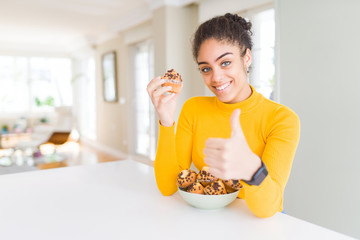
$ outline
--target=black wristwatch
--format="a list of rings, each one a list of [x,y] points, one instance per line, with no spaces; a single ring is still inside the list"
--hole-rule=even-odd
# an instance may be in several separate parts
[[[262,163],[261,167],[256,171],[251,179],[252,180],[246,181],[245,180],[243,181],[249,185],[256,185],[256,186],[260,185],[268,174],[267,168],[266,167],[263,161],[261,161]]]

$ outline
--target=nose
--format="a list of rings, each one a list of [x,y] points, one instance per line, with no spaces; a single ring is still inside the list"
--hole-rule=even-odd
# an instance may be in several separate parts
[[[213,68],[212,73],[212,82],[214,83],[218,83],[222,82],[223,78],[224,78],[223,73],[221,70],[222,69],[217,68]]]

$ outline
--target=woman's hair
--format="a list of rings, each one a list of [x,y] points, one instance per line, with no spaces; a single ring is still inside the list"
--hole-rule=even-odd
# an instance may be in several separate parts
[[[233,14],[227,13],[222,16],[218,16],[206,21],[200,25],[195,33],[192,44],[193,56],[196,62],[200,47],[203,42],[208,39],[214,39],[219,41],[223,41],[235,44],[239,46],[241,53],[241,57],[245,55],[247,49],[251,50],[253,45],[251,37],[252,35],[251,28],[252,24],[240,16]]]

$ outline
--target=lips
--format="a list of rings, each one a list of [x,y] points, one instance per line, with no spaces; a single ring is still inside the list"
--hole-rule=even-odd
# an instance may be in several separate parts
[[[214,88],[218,91],[223,91],[224,90],[231,85],[232,81],[228,82],[218,86],[214,86]]]

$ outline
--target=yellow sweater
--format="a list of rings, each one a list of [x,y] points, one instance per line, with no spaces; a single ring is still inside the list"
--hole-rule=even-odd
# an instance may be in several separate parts
[[[289,108],[267,99],[251,87],[253,92],[249,98],[239,103],[233,104],[226,104],[221,102],[215,97],[195,97],[186,101],[181,111],[175,136],[175,127],[164,127],[160,123],[158,145],[154,166],[157,185],[163,195],[171,195],[177,191],[176,180],[178,174],[181,170],[190,168],[192,161],[198,170],[205,166],[203,150],[205,146],[205,142],[209,137],[224,138],[230,138],[231,132],[230,117],[234,109],[241,108],[240,122],[250,148],[261,158],[267,167],[269,174],[259,186],[251,186],[243,182],[244,187],[240,191],[238,197],[245,199],[248,207],[257,217],[269,217],[283,209],[283,197],[284,189],[289,177],[300,134],[300,124],[298,116]]]

